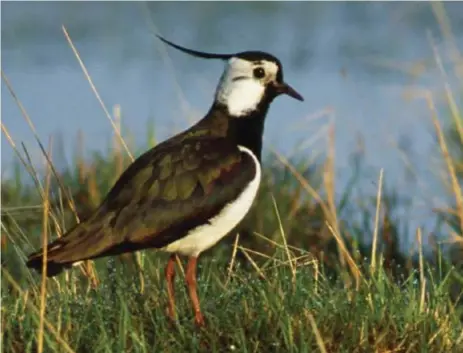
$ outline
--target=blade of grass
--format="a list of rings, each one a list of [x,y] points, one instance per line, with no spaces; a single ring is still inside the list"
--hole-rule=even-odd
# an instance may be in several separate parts
[[[313,333],[314,333],[318,347],[322,353],[327,353],[326,347],[319,331],[315,320],[313,316],[310,312],[307,312],[307,315],[311,325]]]
[[[250,249],[246,247],[238,245],[240,246],[236,247],[240,250],[241,250],[245,251],[251,254],[254,254],[266,259],[277,262],[282,263],[282,261],[274,257],[258,251]],[[264,265],[263,268],[265,267]]]
[[[63,24],[62,26],[62,30],[64,34],[66,39],[78,61],[81,68],[86,78],[89,83],[91,88],[102,108],[111,125],[119,139],[126,152],[133,162],[134,158],[129,149],[125,141],[121,135],[120,131],[111,116],[98,91],[95,86],[91,77],[79,54],[70,37],[67,30]]]
[[[460,221],[460,229],[463,229],[463,196],[460,184],[459,184],[455,169],[454,162],[449,152],[447,145],[445,136],[443,132],[438,117],[437,119],[438,114],[433,101],[432,95],[429,91],[425,93],[425,98],[427,102],[429,108],[431,112],[431,116],[433,124],[435,129],[442,155],[446,164],[448,171],[450,177]]]
[[[340,234],[338,223],[336,206],[335,197],[335,171],[334,167],[335,159],[335,135],[334,124],[332,123],[329,130],[328,135],[327,145],[328,153],[324,167],[323,180],[326,192],[327,198],[327,203],[329,211],[330,216],[329,221],[334,229],[335,229],[337,234]],[[345,261],[342,251],[339,251],[340,262],[344,267]]]
[[[295,284],[296,278],[296,268],[294,264],[293,265],[292,257],[290,253],[286,239],[285,232],[282,223],[279,210],[278,211],[278,206],[273,194],[271,196],[273,204],[279,227],[281,236],[282,238],[285,251],[288,258],[289,263],[291,270],[292,276],[292,280],[293,284]]]
[[[42,267],[41,289],[40,296],[40,317],[38,331],[37,345],[37,349],[38,353],[42,353],[43,351],[44,324],[45,314],[46,301],[47,261],[48,230],[49,199],[51,172],[50,164],[48,164],[46,176],[45,189],[45,197],[43,201],[43,214],[42,237],[43,254]],[[52,140],[50,137],[49,149],[49,153],[51,156]]]
[[[351,270],[351,272],[355,279],[357,288],[358,289],[360,285],[361,273],[357,265],[353,259],[345,245],[345,244],[342,238],[328,222],[326,222],[326,225],[336,240],[340,249],[343,253],[343,254],[346,259]]]
[[[456,103],[451,87],[449,83],[448,77],[446,72],[440,55],[436,45],[435,46],[434,40],[430,31],[428,31],[428,39],[432,48],[436,64],[443,78],[443,82],[446,96],[447,100],[447,104],[450,109],[451,115],[455,124],[456,129],[461,143],[463,143],[463,124],[460,112]]]
[[[420,304],[419,308],[421,313],[424,311],[425,305],[426,283],[426,279],[424,273],[424,259],[423,255],[422,236],[421,228],[418,228],[416,232],[417,241],[418,245],[419,253],[419,261],[420,281],[421,287]]]
[[[373,240],[371,252],[371,273],[374,274],[376,270],[376,259],[377,245],[378,235],[379,219],[381,200],[382,187],[383,177],[383,170],[381,167],[379,178],[376,207],[375,218],[375,223],[374,227]]]
[[[430,3],[433,12],[436,18],[440,28],[442,34],[445,39],[445,43],[449,46],[449,56],[456,65],[460,65],[461,56],[451,27],[451,23],[449,19],[445,10],[443,2],[439,1],[435,1]],[[454,73],[458,76],[458,70]]]
[[[266,280],[267,280],[266,276],[264,274],[257,264],[256,263],[247,252],[245,249],[240,247],[240,249],[245,256],[248,260],[259,275],[262,278]]]
[[[34,182],[35,185],[40,193],[44,192],[43,191],[43,188],[38,178],[37,173],[34,168],[33,165],[29,164],[28,162],[20,152],[9,132],[5,125],[2,123],[0,123],[3,132],[11,146],[12,146],[13,150],[21,162],[23,166],[24,166]]]
[[[236,235],[233,247],[232,255],[228,269],[227,274],[227,278],[225,284],[225,286],[227,286],[231,277],[236,256],[238,247],[239,237],[240,236],[238,232],[237,235]]]
[[[283,249],[285,249],[285,246],[281,244],[280,244],[273,240],[257,232],[253,232],[253,236],[254,235],[268,242],[274,246]],[[294,251],[303,252],[307,251],[306,250],[287,244],[288,248]]]

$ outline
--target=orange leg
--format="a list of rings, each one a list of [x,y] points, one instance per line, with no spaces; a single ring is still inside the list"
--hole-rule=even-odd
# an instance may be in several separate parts
[[[200,310],[200,306],[199,301],[197,294],[196,270],[197,261],[197,257],[190,257],[187,267],[186,276],[186,280],[189,292],[190,297],[194,311],[195,317],[195,323],[199,326],[204,326],[205,322],[202,314]]]
[[[175,321],[175,304],[174,289],[175,267],[177,256],[176,254],[172,254],[169,259],[165,269],[165,274],[167,283],[168,299],[168,315],[171,320]]]

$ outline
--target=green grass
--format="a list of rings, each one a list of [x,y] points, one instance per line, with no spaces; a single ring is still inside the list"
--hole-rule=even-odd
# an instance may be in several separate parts
[[[234,271],[231,280],[226,284],[226,263],[210,259],[201,262],[199,271],[200,295],[208,326],[204,331],[196,329],[181,276],[177,279],[178,325],[171,325],[165,318],[166,295],[162,281],[162,261],[151,259],[145,269],[145,294],[140,294],[135,275],[126,269],[104,279],[96,289],[89,289],[84,280],[73,293],[71,286],[60,279],[61,291],[55,283],[49,285],[46,317],[59,333],[60,337],[76,352],[221,352],[234,350],[240,352],[312,352],[320,350],[309,318],[314,319],[327,352],[370,352],[374,351],[425,352],[458,352],[463,346],[456,343],[461,337],[462,323],[448,297],[446,281],[429,285],[423,307],[420,303],[421,292],[420,283],[411,276],[400,286],[392,282],[381,269],[374,277],[362,282],[358,291],[346,288],[344,282],[327,279],[310,264],[298,266],[295,283],[288,266],[282,266],[277,257],[264,272],[267,279],[261,279],[248,269],[240,267]],[[37,294],[32,290],[19,294],[12,290],[3,301],[4,308],[8,308],[8,313],[4,313],[4,350],[10,352],[33,352],[36,342],[38,317],[30,307],[37,306]],[[45,351],[60,352],[66,351],[54,335],[45,329]],[[77,273],[72,275],[71,282],[78,281]]]
[[[363,158],[357,155],[345,190],[336,190],[332,150],[335,143],[330,135],[328,152],[313,162],[309,156],[299,155],[288,161],[276,153],[266,153],[262,183],[258,197],[249,215],[237,230],[200,258],[198,274],[199,294],[207,324],[207,329],[196,329],[180,267],[176,278],[177,324],[170,323],[165,316],[167,298],[163,274],[168,255],[148,250],[137,257],[129,255],[89,262],[55,278],[45,280],[24,266],[26,255],[41,246],[45,236],[49,239],[61,234],[78,220],[86,218],[99,203],[131,160],[116,133],[115,143],[104,153],[95,153],[87,160],[76,154],[67,171],[57,173],[50,163],[45,171],[35,171],[26,151],[10,137],[6,126],[2,125],[3,134],[19,157],[13,166],[14,174],[1,183],[2,211],[1,343],[3,352],[369,352],[463,352],[463,310],[461,297],[463,293],[463,198],[461,187],[463,139],[462,118],[451,92],[445,92],[449,107],[444,130],[431,93],[425,92],[425,102],[428,106],[436,133],[436,151],[442,154],[442,174],[450,195],[448,207],[437,212],[435,234],[455,240],[450,247],[426,241],[431,236],[416,228],[417,239],[413,253],[401,253],[397,241],[410,230],[410,223],[402,210],[410,204],[384,180],[378,183],[378,194],[357,196],[362,184]],[[148,131],[146,144],[135,155],[156,144],[152,126]],[[107,114],[114,128],[121,122]],[[48,148],[38,141],[45,155]]]

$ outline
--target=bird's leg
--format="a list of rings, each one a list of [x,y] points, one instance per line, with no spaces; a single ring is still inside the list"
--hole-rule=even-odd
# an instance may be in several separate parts
[[[197,291],[196,273],[197,257],[190,257],[188,262],[186,274],[186,280],[191,301],[193,306],[195,317],[195,322],[198,326],[202,326],[205,324],[203,316],[200,310],[200,306]]]
[[[174,289],[175,267],[177,256],[176,254],[172,254],[169,259],[165,269],[165,274],[167,283],[168,299],[168,315],[171,320],[175,321],[175,306]]]

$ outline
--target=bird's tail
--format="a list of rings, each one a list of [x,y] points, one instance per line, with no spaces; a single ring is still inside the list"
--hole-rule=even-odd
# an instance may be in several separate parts
[[[64,264],[55,262],[56,261],[50,260],[47,256],[47,260],[46,275],[48,277],[53,277],[60,274],[63,270],[72,266],[71,263]],[[28,268],[32,268],[37,271],[41,273],[43,264],[43,260],[44,256],[42,250],[39,251],[30,255],[26,264]]]
[[[90,221],[78,224],[63,236],[48,244],[46,260],[47,264],[47,277],[52,277],[58,275],[64,270],[82,261],[98,257],[114,246],[116,237],[111,234],[111,230],[108,226],[107,222]],[[40,272],[42,271],[44,255],[43,249],[29,255],[26,266]]]

